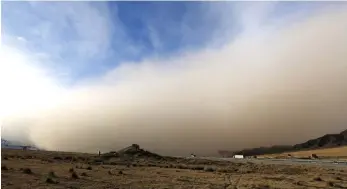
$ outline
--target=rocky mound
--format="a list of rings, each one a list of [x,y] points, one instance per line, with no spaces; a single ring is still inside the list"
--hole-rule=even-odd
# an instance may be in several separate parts
[[[132,144],[131,146],[124,148],[116,152],[115,151],[103,154],[102,157],[109,158],[113,157],[128,158],[145,158],[158,159],[162,159],[163,157],[159,155],[148,151],[140,148],[140,146],[136,144]]]

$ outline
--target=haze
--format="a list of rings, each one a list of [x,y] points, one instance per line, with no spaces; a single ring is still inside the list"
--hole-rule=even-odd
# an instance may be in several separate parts
[[[347,10],[345,6],[323,9],[304,19],[300,19],[292,24],[278,26],[268,25],[259,32],[249,33],[245,32],[221,47],[209,46],[203,49],[178,53],[169,57],[159,57],[147,58],[139,62],[125,62],[100,76],[85,79],[68,88],[53,86],[45,83],[37,87],[10,80],[2,76],[1,81],[3,86],[19,88],[22,96],[18,96],[15,89],[1,97],[3,119],[2,134],[10,139],[28,141],[41,148],[49,150],[78,151],[91,152],[114,150],[135,143],[148,150],[167,155],[186,155],[192,153],[200,155],[216,155],[218,150],[235,150],[253,147],[298,143],[323,134],[339,132],[347,128]],[[8,110],[14,105],[25,108],[16,111]],[[48,76],[35,73],[37,77],[48,81]],[[8,63],[1,63],[3,71],[10,67]],[[15,51],[8,48],[8,52]]]

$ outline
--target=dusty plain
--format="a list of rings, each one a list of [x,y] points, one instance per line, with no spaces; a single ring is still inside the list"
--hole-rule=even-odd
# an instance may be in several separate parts
[[[114,189],[137,189],[141,188],[164,189],[216,189],[253,188],[257,189],[276,188],[290,189],[299,188],[347,188],[347,168],[345,169],[330,167],[320,167],[317,165],[277,165],[247,162],[234,162],[205,160],[201,159],[179,158],[155,156],[132,156],[132,155],[117,157],[93,154],[41,151],[26,151],[20,150],[2,149],[1,154],[1,188],[7,189],[17,189],[21,188],[26,189],[37,188],[42,189],[46,188],[95,189],[101,188]]]

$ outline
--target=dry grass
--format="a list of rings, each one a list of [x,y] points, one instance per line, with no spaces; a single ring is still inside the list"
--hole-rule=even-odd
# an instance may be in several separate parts
[[[324,149],[310,150],[293,152],[289,152],[277,154],[270,154],[259,156],[260,157],[287,157],[287,154],[291,154],[294,157],[307,157],[313,155],[311,154],[315,154],[319,156],[318,157],[326,158],[330,158],[347,159],[347,146],[343,146],[343,147],[330,148]]]
[[[5,164],[8,169],[2,172],[2,188],[73,188],[88,188],[92,189],[105,188],[130,188],[134,189],[141,188],[171,189],[172,188],[193,189],[218,188],[222,189],[245,188],[286,188],[290,189],[295,188],[347,188],[347,172],[328,168],[308,166],[273,165],[250,163],[218,162],[206,160],[182,159],[173,158],[160,160],[142,159],[132,159],[134,160],[112,158],[108,160],[100,160],[96,155],[88,154],[68,154],[73,157],[76,157],[77,161],[72,161],[73,158],[64,158],[65,153],[55,152],[38,152],[7,150],[2,150],[2,156],[7,156],[8,159],[2,161],[3,167]],[[24,174],[23,169],[30,169],[33,174]],[[77,166],[83,169],[73,169]],[[54,157],[63,157],[58,159]]]

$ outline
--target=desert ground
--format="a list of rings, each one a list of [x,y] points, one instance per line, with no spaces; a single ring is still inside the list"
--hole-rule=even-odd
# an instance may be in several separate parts
[[[76,189],[83,188],[88,188],[93,189],[102,188],[117,189],[115,188],[134,189],[142,188],[163,189],[179,188],[194,189],[217,189],[266,188],[347,188],[347,168],[345,169],[330,167],[320,167],[316,165],[277,165],[258,163],[217,161],[189,158],[177,158],[160,156],[143,150],[135,152],[110,153],[98,155],[99,154],[89,154],[45,151],[26,151],[20,150],[2,149],[1,154],[2,159],[1,164],[1,188],[21,188],[25,189],[30,188],[72,188]]]
[[[324,149],[308,150],[292,152],[289,152],[277,154],[270,154],[258,156],[260,157],[283,158],[287,157],[288,155],[289,154],[294,157],[302,158],[303,157],[308,157],[312,155],[312,154],[316,154],[319,157],[323,159],[329,159],[333,158],[336,159],[340,159],[347,160],[347,146],[341,146],[343,147],[329,148]]]

